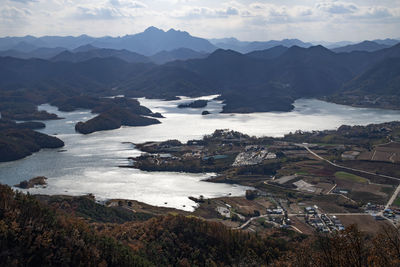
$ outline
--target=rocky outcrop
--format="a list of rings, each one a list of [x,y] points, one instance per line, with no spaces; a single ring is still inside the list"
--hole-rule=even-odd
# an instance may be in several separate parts
[[[27,181],[28,180],[25,180],[14,186],[23,189],[28,189],[33,188],[36,186],[41,186],[43,187],[47,185],[47,181],[46,183],[47,178],[43,176],[37,176],[39,177],[35,177]]]

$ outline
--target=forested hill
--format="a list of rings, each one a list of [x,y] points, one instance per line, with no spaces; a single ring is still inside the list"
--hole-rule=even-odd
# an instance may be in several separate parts
[[[345,232],[307,237],[285,230],[276,232],[269,236],[229,229],[219,223],[211,222],[191,216],[187,217],[180,215],[167,215],[151,218],[143,214],[132,215],[115,208],[107,208],[95,203],[91,197],[69,197],[55,196],[44,202],[40,202],[33,196],[12,191],[8,186],[0,185],[0,265],[5,266],[164,266],[312,266],[397,266],[400,262],[399,249],[400,233],[398,229],[386,228],[373,237],[364,235],[354,227],[347,228]]]
[[[67,200],[62,201],[60,205],[51,206],[40,203],[32,196],[13,192],[8,186],[0,185],[0,265],[6,266],[147,266],[259,266],[268,264],[277,259],[288,248],[284,240],[265,238],[261,238],[255,235],[230,230],[221,224],[204,221],[196,218],[169,215],[151,219],[145,222],[139,222],[143,217],[124,217],[127,222],[123,224],[113,224],[97,222],[90,223],[86,220],[73,216],[74,212],[64,213],[63,208],[69,205]],[[70,204],[78,207],[84,201],[84,211],[91,220],[102,217],[89,215],[104,213],[113,216],[110,208],[98,208],[99,204],[89,204],[87,197]]]
[[[375,64],[365,72],[346,83],[344,85],[341,89],[334,94],[326,98],[328,100],[342,104],[346,104],[358,106],[362,106],[382,108],[400,109],[400,57],[389,57]]]
[[[170,98],[178,95],[195,96],[210,94],[222,94],[221,99],[225,100],[226,106],[224,112],[246,112],[278,110],[283,111],[293,109],[291,104],[296,98],[307,97],[318,97],[332,95],[338,92],[354,89],[344,85],[359,76],[364,77],[371,68],[375,68],[375,79],[385,79],[386,72],[380,70],[389,66],[382,61],[400,57],[400,45],[373,52],[335,53],[321,46],[306,48],[296,47],[262,52],[246,55],[230,50],[217,50],[205,58],[171,62],[160,66],[149,63],[129,63],[118,58],[93,58],[89,60],[75,63],[62,61],[58,62],[34,59],[25,60],[7,57],[0,59],[0,97],[22,98],[28,102],[33,99],[43,102],[49,102],[63,97],[80,95],[99,96],[122,94],[135,97],[142,96],[157,98]],[[377,95],[389,93],[383,88],[375,91]],[[398,89],[399,84],[395,82],[393,91]],[[28,87],[30,94],[25,94]]]

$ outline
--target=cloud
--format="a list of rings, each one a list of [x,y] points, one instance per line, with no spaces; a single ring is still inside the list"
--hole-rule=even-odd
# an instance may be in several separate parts
[[[95,19],[106,20],[118,18],[123,16],[119,10],[115,8],[109,7],[91,7],[79,6],[78,8],[77,6],[77,11],[76,18],[81,19]]]
[[[145,8],[147,7],[144,3],[136,1],[122,0],[110,0],[109,2],[112,6],[116,7],[120,7],[137,8]]]
[[[233,7],[229,7],[222,9],[216,9],[205,7],[187,7],[182,9],[174,11],[169,15],[172,17],[180,19],[194,19],[215,18],[229,18],[227,17],[239,15],[239,11],[237,8]]]
[[[76,11],[74,17],[79,19],[96,20],[106,20],[124,18],[128,18],[135,17],[138,13],[138,9],[143,9],[147,7],[144,3],[138,1],[120,0],[109,0],[109,1],[101,3],[94,5],[87,4],[76,7]]]
[[[2,19],[13,20],[19,20],[24,19],[28,16],[32,14],[28,9],[21,9],[13,7],[5,6],[4,7],[0,9],[0,16]]]
[[[53,34],[58,36],[67,34],[78,35],[84,33],[98,36],[105,35],[115,36],[140,32],[152,25],[163,29],[173,28],[180,29],[202,37],[216,37],[233,36],[248,40],[263,40],[293,37],[308,40],[325,39],[329,40],[338,39],[362,40],[388,37],[399,37],[400,11],[399,0],[386,0],[382,1],[364,0],[319,0],[315,1],[307,0],[257,0],[253,1],[245,0],[83,0],[0,0],[0,35],[24,34],[41,35]]]
[[[224,12],[223,10],[223,14],[230,15],[238,15],[239,13],[237,9],[233,7],[228,7]]]
[[[387,18],[390,17],[395,16],[395,14],[392,14],[390,10],[384,7],[374,7],[366,9],[361,15],[360,13],[360,17],[375,19]],[[400,17],[399,15],[398,17]]]
[[[290,6],[270,4],[260,3],[252,3],[246,10],[241,12],[243,17],[253,18],[252,21],[258,25],[269,23],[297,23],[317,20],[316,12],[313,8],[305,6],[298,5]]]
[[[323,3],[319,3],[316,5],[317,9],[319,9],[328,13],[335,14],[345,14],[354,13],[358,11],[359,9],[355,4],[339,2],[321,2]]]
[[[8,1],[23,3],[25,4],[33,2],[38,2],[38,0],[10,0]]]

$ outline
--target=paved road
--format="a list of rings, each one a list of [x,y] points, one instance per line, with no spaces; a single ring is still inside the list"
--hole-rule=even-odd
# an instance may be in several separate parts
[[[332,216],[358,216],[363,215],[361,216],[368,215],[372,215],[368,213],[326,213],[327,215]],[[295,214],[288,214],[288,217],[299,216],[305,216],[305,214],[303,213],[298,213],[300,214],[293,213]]]
[[[381,174],[377,174],[375,173],[362,170],[339,165],[328,160],[322,157],[311,150],[310,150],[308,146],[303,144],[294,144],[296,145],[304,148],[310,153],[319,159],[328,163],[333,166],[340,168],[358,172],[367,174],[372,175],[379,176],[381,177],[395,180],[400,181],[400,178],[386,175]]]
[[[352,168],[336,164],[322,157],[311,150],[310,150],[308,146],[304,144],[294,144],[296,145],[305,148],[306,150],[317,158],[328,163],[333,166],[340,168],[367,174],[395,180],[400,181],[400,178],[390,176],[386,175],[378,174],[362,170]],[[260,218],[264,218],[270,216],[267,214],[254,217],[250,218],[250,219],[240,226],[232,229],[241,230],[248,226],[253,220]],[[372,216],[368,213],[331,213],[327,215],[334,216]],[[400,183],[384,208],[387,209],[393,203],[400,191]],[[303,216],[306,214],[301,213],[297,214],[288,214],[288,217],[295,216]],[[291,227],[296,230],[301,233],[301,231],[295,227]],[[330,193],[336,186],[336,185],[328,192]],[[382,210],[381,212],[378,214],[382,214]]]
[[[264,214],[266,215],[262,215],[255,217],[250,218],[250,219],[240,226],[232,229],[237,230],[241,230],[248,226],[252,221],[257,219],[260,218],[265,218],[271,215],[269,214]],[[294,229],[296,231],[300,233],[304,233],[301,230],[294,226],[290,225],[290,227]],[[268,223],[270,223],[274,224],[274,225],[279,227],[280,226],[279,224],[274,222],[268,221]]]
[[[362,170],[351,168],[334,163],[322,157],[311,150],[310,150],[308,146],[304,144],[295,144],[298,146],[304,147],[307,151],[319,159],[328,163],[336,167],[349,170],[367,174],[372,175],[379,176],[381,177],[390,179],[400,181],[400,178],[395,177],[381,174],[378,174]],[[392,204],[396,198],[400,191],[400,183],[387,203],[385,207],[385,209],[389,208]],[[380,214],[382,213],[381,211]]]
[[[328,213],[328,215],[333,216],[371,216],[371,214],[367,213]]]
[[[327,193],[327,194],[331,194],[331,193],[337,186],[337,184],[335,184]]]
[[[385,207],[385,209],[388,209],[392,204],[398,195],[400,191],[400,184],[396,189],[395,191],[389,200]]]
[[[258,219],[259,218],[263,218],[268,217],[268,214],[264,214],[266,215],[262,215],[255,217],[250,218],[250,219],[240,226],[232,229],[239,230],[240,230],[244,228],[248,225],[254,220]]]

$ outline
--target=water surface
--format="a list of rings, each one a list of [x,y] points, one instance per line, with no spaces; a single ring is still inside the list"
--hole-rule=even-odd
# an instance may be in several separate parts
[[[200,138],[205,134],[210,134],[216,129],[231,129],[257,136],[279,136],[298,130],[313,130],[334,129],[343,124],[352,125],[363,125],[391,121],[400,119],[400,111],[358,108],[338,105],[310,99],[302,99],[295,102],[295,109],[291,112],[276,112],[245,114],[219,114],[223,107],[219,101],[211,101],[204,109],[178,109],[177,104],[190,101],[186,98],[176,101],[168,101],[139,99],[142,104],[156,112],[161,112],[165,117],[161,124],[142,127],[124,127],[115,130],[99,132],[87,135],[75,134],[74,127],[76,122],[86,120],[94,116],[89,111],[61,112],[49,105],[42,105],[40,108],[57,114],[65,119],[45,122],[47,127],[41,131],[48,134],[55,134],[65,142],[65,147],[61,149],[45,149],[24,159],[0,164],[0,182],[12,185],[29,178],[41,175],[48,177],[48,187],[44,189],[31,189],[31,193],[80,195],[92,192],[98,199],[121,198],[139,200],[153,205],[173,207],[193,211],[194,202],[189,200],[188,196],[218,197],[230,194],[234,196],[243,195],[246,188],[241,186],[209,183],[202,180],[213,174],[194,174],[163,172],[145,172],[135,169],[119,168],[118,165],[128,165],[127,158],[141,154],[131,143],[177,139],[183,141]],[[209,110],[212,114],[205,116],[200,115],[203,110]],[[214,97],[204,97],[210,99]]]

